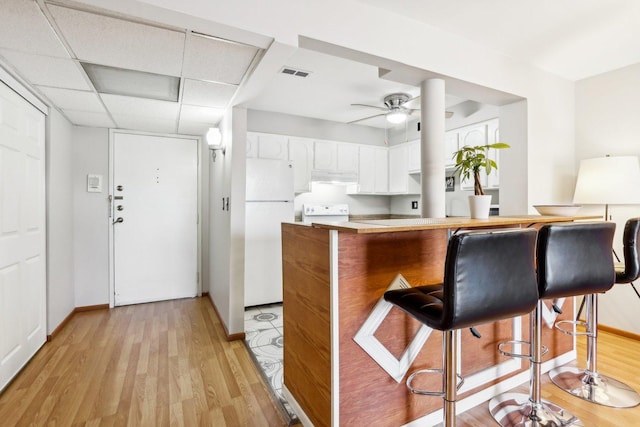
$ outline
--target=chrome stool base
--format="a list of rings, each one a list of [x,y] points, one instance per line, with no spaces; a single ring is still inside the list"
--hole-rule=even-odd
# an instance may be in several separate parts
[[[610,407],[621,408],[633,407],[640,404],[640,396],[637,392],[627,385],[617,380],[597,373],[593,373],[573,367],[560,367],[554,369],[549,372],[549,376],[554,384],[571,394],[587,401]]]
[[[584,425],[577,417],[555,404],[545,400],[538,404],[534,404],[530,399],[529,395],[518,393],[504,393],[490,400],[489,405],[489,410],[494,419],[503,427],[543,427],[578,426],[583,427]]]

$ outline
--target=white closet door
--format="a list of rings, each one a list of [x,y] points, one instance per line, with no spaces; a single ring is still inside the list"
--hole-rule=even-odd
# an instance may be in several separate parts
[[[28,361],[46,341],[46,322],[45,193],[44,189],[45,163],[45,115],[0,81],[0,391]]]

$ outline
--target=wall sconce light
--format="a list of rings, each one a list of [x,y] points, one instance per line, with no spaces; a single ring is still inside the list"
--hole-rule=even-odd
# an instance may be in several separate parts
[[[222,154],[225,155],[226,150],[223,144],[222,136],[219,128],[209,128],[209,129],[206,135],[206,139],[208,144],[209,149],[211,150],[212,155],[212,159],[215,163],[216,155],[216,151],[222,151]]]

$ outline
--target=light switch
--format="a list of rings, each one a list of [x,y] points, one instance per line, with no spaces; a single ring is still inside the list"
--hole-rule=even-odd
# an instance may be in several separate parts
[[[102,192],[102,175],[88,174],[87,177],[87,192]]]

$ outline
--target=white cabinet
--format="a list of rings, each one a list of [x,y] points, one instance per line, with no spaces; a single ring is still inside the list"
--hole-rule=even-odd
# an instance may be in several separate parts
[[[374,169],[374,194],[386,194],[389,190],[389,178],[388,155],[388,150],[386,147],[374,148],[374,161],[373,165]]]
[[[389,148],[389,193],[406,193],[408,189],[408,178],[407,155],[407,149],[406,145],[398,145]]]
[[[345,143],[332,141],[314,141],[314,164],[313,168],[317,170],[345,172],[358,172],[358,144]]]
[[[377,147],[362,145],[359,148],[358,184],[357,189],[349,189],[350,194],[388,194],[388,156],[386,147]]]
[[[256,133],[252,132],[248,132],[247,137],[246,158],[253,158],[287,160],[288,158],[288,140],[287,136],[281,135]]]
[[[345,143],[337,143],[337,170],[341,172],[358,172],[359,158],[359,145],[355,144]]]
[[[455,166],[455,160],[453,157],[454,153],[459,149],[458,136],[458,131],[447,131],[445,134],[445,166],[450,168]]]
[[[410,148],[410,144],[401,144],[389,148],[388,152],[389,158],[389,194],[421,194],[420,183],[420,174],[410,174],[409,167],[409,161],[408,157]]]
[[[420,140],[416,140],[408,143],[407,148],[407,164],[409,173],[420,173],[421,169],[421,144]]]
[[[470,146],[487,145],[487,139],[486,124],[482,123],[458,129],[459,147]],[[472,175],[466,181],[461,182],[461,190],[474,190],[474,179]],[[481,178],[481,185],[485,188],[487,184],[487,178],[486,174],[481,172],[480,176]]]
[[[487,123],[487,132],[488,144],[493,144],[500,141],[499,136],[499,123],[498,119],[494,119]],[[499,188],[499,175],[500,171],[494,168],[487,178],[487,188],[492,189]],[[490,158],[494,160],[499,166],[499,156],[500,150],[494,149],[490,149],[488,154]]]
[[[332,141],[314,141],[314,169],[318,170],[333,171],[337,170],[337,143]]]
[[[294,168],[294,192],[299,193],[310,191],[310,176],[313,165],[313,151],[314,145],[312,140],[297,138],[289,138],[289,160],[293,162]]]
[[[258,157],[264,159],[268,159],[287,160],[288,156],[288,151],[287,147],[288,143],[288,137],[281,135],[276,135],[264,134],[259,136],[258,141]]]
[[[258,135],[254,133],[249,133],[248,131],[247,135],[246,144],[246,157],[249,158],[255,158],[257,157]]]

